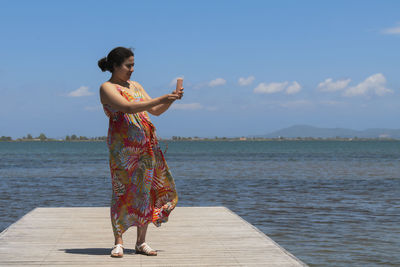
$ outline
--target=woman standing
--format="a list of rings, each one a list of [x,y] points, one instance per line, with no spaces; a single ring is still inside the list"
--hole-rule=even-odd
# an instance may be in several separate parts
[[[147,227],[150,222],[159,227],[163,222],[167,222],[169,214],[176,206],[178,199],[174,181],[159,145],[154,126],[151,122],[148,113],[158,116],[165,112],[173,102],[183,96],[183,88],[157,98],[152,99],[138,82],[131,81],[130,77],[134,69],[134,54],[130,48],[116,47],[106,56],[97,62],[102,71],[110,71],[112,74],[110,79],[102,84],[100,88],[100,98],[104,110],[109,119],[109,125],[107,143],[109,150],[109,157],[112,187],[112,195],[110,213],[115,242],[111,252],[111,257],[123,257],[123,244],[122,235],[130,226],[137,226],[137,239],[135,247],[136,253],[154,256],[158,253],[145,243]]]

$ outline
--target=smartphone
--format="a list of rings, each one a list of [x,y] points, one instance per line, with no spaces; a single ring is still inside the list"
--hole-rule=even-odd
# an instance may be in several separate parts
[[[183,87],[183,78],[177,78],[176,91],[177,93],[179,89]]]

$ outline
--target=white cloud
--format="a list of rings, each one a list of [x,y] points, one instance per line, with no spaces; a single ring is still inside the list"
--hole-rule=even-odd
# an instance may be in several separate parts
[[[218,78],[216,79],[211,81],[207,84],[211,87],[213,87],[226,84],[226,80],[222,78]]]
[[[69,93],[68,96],[73,97],[79,97],[93,95],[94,93],[89,91],[89,87],[85,86],[82,86],[77,89]]]
[[[287,94],[293,94],[298,93],[301,89],[301,85],[295,81],[294,81],[290,86],[288,81],[285,81],[285,82],[278,83],[280,82],[275,82],[267,84],[265,83],[261,83],[255,88],[253,92],[256,93],[263,93],[268,94],[280,92],[285,90]]]
[[[265,93],[267,94],[276,93],[284,90],[288,83],[289,82],[284,82],[282,83],[271,83],[267,84],[265,83],[261,83],[254,89],[254,93]]]
[[[286,93],[289,94],[294,94],[298,93],[301,89],[301,85],[295,81],[288,87],[287,86]]]
[[[249,85],[254,81],[255,77],[253,76],[249,76],[248,78],[240,77],[238,81],[239,85],[241,86],[245,86]]]
[[[334,82],[332,78],[329,78],[324,81],[318,84],[318,89],[323,92],[332,92],[336,91],[341,90],[347,87],[351,80],[352,79],[338,80]]]
[[[171,107],[171,109],[178,110],[197,110],[205,108],[199,103],[184,103],[182,104],[178,103],[174,103]]]
[[[180,78],[184,79],[184,76],[179,76],[175,77],[169,84],[169,87],[174,87],[175,88],[176,87],[177,79]]]
[[[199,89],[205,87],[213,87],[222,85],[226,84],[226,80],[222,78],[216,78],[216,79],[209,81],[200,82],[194,85],[193,84],[193,89]]]
[[[386,34],[395,35],[400,34],[400,25],[395,26],[390,28],[387,28],[382,30],[381,33]]]
[[[385,87],[386,81],[386,79],[383,74],[379,73],[372,75],[364,80],[364,81],[353,87],[348,87],[350,88],[346,89],[343,95],[346,96],[351,97],[349,96],[365,95],[370,92],[372,92],[376,94],[377,95],[381,96],[387,93],[393,93],[393,90],[389,89]]]

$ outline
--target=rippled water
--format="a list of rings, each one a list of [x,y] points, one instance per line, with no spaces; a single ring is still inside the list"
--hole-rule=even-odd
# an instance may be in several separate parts
[[[311,266],[400,266],[400,142],[392,141],[344,142],[335,141],[227,142],[169,142],[166,158],[174,176],[179,196],[178,206],[226,206],[257,227],[286,249]],[[111,193],[108,163],[108,154],[106,142],[0,142],[0,231],[37,206],[109,206]]]

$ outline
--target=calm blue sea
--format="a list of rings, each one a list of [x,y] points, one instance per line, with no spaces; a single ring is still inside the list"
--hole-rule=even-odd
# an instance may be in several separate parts
[[[256,141],[221,142],[215,141],[178,142],[168,141],[167,161],[174,176],[179,196],[178,206],[226,206],[254,225],[286,249],[311,266],[400,266],[400,142],[392,141],[282,141],[278,142]],[[111,195],[111,186],[108,162],[108,150],[105,142],[0,142],[0,231],[37,206],[109,206]]]

